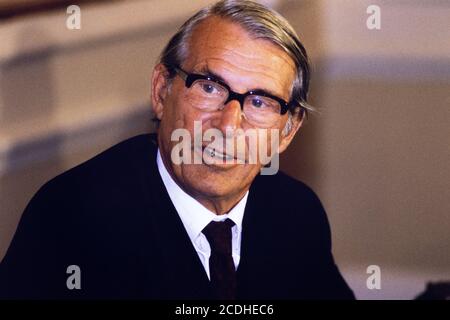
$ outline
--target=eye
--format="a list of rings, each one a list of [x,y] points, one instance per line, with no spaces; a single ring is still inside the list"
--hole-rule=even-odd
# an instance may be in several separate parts
[[[248,100],[246,100],[246,104],[247,103],[249,107],[253,108],[253,110],[260,112],[264,112],[279,113],[280,109],[280,104],[276,101],[270,98],[261,96],[255,96],[249,96]]]
[[[203,85],[202,83],[202,88],[206,93],[210,94],[214,93],[217,88],[215,88],[212,84],[204,83]]]
[[[264,101],[259,98],[253,98],[252,101],[252,105],[257,108],[260,108],[264,106]]]

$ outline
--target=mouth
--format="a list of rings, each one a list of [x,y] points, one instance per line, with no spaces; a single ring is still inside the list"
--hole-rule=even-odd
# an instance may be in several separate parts
[[[205,154],[210,157],[218,160],[227,161],[231,161],[238,160],[234,155],[230,155],[216,148],[212,148],[208,146],[202,146],[202,153]]]
[[[230,163],[230,161],[233,161],[233,163],[237,160],[239,160],[233,155],[231,155],[222,151],[222,150],[216,148],[212,148],[209,146],[202,146],[202,154],[207,156],[216,160]]]
[[[197,153],[201,158],[203,164],[222,167],[227,168],[237,165],[242,165],[247,163],[244,156],[240,157],[239,154],[236,155],[224,152],[223,148],[219,148],[216,146],[207,145],[203,145],[197,148],[193,148],[193,151]]]

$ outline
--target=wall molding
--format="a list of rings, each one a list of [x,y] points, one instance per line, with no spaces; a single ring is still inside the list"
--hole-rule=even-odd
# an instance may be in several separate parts
[[[315,72],[321,79],[334,80],[356,80],[360,79],[384,81],[409,81],[420,82],[424,81],[429,82],[450,82],[450,59],[429,58],[407,57],[371,56],[325,56],[319,58],[313,62],[313,78]]]
[[[54,124],[39,132],[31,132],[27,135],[22,137],[12,136],[8,139],[2,138],[0,145],[0,176],[6,173],[23,169],[36,163],[47,161],[52,159],[82,152],[88,145],[105,145],[105,140],[115,136],[119,139],[124,135],[130,132],[149,132],[154,130],[151,111],[149,105],[137,105],[132,108],[128,108],[123,111],[117,110],[114,112],[107,110],[102,113],[97,113],[93,116],[87,122],[81,119],[59,125]],[[71,148],[67,148],[68,144]]]

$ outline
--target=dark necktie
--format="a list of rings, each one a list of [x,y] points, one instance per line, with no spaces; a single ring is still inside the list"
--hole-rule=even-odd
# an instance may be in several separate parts
[[[207,238],[211,248],[211,255],[209,261],[211,285],[213,290],[214,298],[224,300],[236,299],[236,272],[232,256],[232,238],[231,229],[235,223],[231,220],[227,219],[222,222],[211,221],[202,231]]]

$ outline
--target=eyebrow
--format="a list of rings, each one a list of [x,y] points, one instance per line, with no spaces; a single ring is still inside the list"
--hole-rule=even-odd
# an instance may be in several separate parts
[[[213,79],[222,82],[231,88],[231,87],[225,79],[221,76],[209,68],[208,65],[204,65],[204,66],[200,68],[197,72],[212,78]],[[252,89],[247,91],[247,92],[252,91],[267,94],[278,97],[284,100],[281,96],[270,90],[259,88],[252,88]]]
[[[207,65],[205,65],[196,72],[198,72],[202,74],[210,77],[214,79],[222,82],[228,85],[229,86],[227,82],[223,77],[211,70],[209,68]]]

